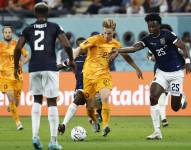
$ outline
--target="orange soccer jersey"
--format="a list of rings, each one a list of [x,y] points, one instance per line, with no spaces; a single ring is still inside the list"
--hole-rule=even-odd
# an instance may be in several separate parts
[[[111,89],[112,87],[112,83],[111,74],[109,68],[109,53],[111,52],[112,48],[120,48],[121,46],[119,42],[115,39],[113,39],[109,42],[106,42],[103,35],[101,33],[100,35],[96,35],[87,39],[86,41],[80,44],[80,46],[82,49],[86,49],[88,50],[87,57],[84,64],[83,69],[83,77],[84,91],[87,99],[91,99],[95,96],[96,92],[99,92],[99,90],[105,87],[108,87],[106,88]]]
[[[0,41],[0,91],[5,92],[9,91],[7,90],[12,90],[16,88],[17,89],[22,87],[21,83],[14,78],[14,49],[16,45],[17,42],[14,40],[13,40],[9,42],[11,43],[3,42],[5,41]],[[28,56],[26,49],[22,49],[22,51],[21,52],[24,57]],[[22,82],[22,66],[20,66],[20,72],[19,76],[20,78],[20,82]]]

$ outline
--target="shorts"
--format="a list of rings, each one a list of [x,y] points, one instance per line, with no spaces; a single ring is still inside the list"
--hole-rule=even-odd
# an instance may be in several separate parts
[[[159,69],[156,70],[155,79],[151,82],[155,82],[161,85],[166,91],[170,91],[171,95],[176,96],[180,96],[181,93],[182,95],[183,89],[183,83],[184,75],[184,71],[182,70],[171,72],[165,72]]]
[[[42,95],[47,97],[48,98],[53,98],[58,96],[59,94],[59,73],[54,71],[39,71],[37,72],[31,72],[30,75],[30,91],[32,95]]]
[[[91,79],[83,78],[84,86],[84,91],[85,97],[87,100],[91,100],[95,97],[96,93],[99,93],[101,89],[106,88],[110,89],[111,91],[112,89],[112,78],[109,76],[104,76],[100,77],[96,79]]]

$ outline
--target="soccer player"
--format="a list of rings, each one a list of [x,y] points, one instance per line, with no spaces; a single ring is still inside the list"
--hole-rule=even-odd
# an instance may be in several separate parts
[[[185,109],[185,100],[182,95],[183,86],[184,70],[184,66],[186,69],[186,73],[190,73],[191,71],[190,57],[187,49],[181,40],[177,37],[175,33],[168,31],[160,30],[161,18],[158,14],[152,13],[145,16],[145,20],[147,23],[150,34],[142,39],[142,41],[136,43],[132,46],[123,48],[117,50],[113,50],[113,57],[118,53],[124,53],[128,52],[129,53],[144,49],[144,47],[148,47],[150,51],[154,54],[156,60],[157,68],[155,76],[150,88],[150,94],[151,116],[154,128],[154,132],[151,135],[147,136],[147,139],[162,139],[162,134],[160,128],[159,109],[158,104],[158,100],[161,94],[165,92],[165,90],[170,89],[171,97],[171,108],[177,112],[181,107]],[[180,53],[179,54],[178,47],[183,51],[184,60]]]
[[[159,98],[158,102],[159,106],[160,116],[162,124],[163,127],[167,127],[168,125],[168,123],[166,115],[166,105],[168,98],[168,91],[165,91],[164,94],[163,92]],[[161,24],[160,27],[161,30],[166,30],[171,32],[173,31],[171,26],[168,24]],[[154,62],[155,62],[155,59],[155,58],[151,51],[148,51],[148,59]],[[157,65],[156,63],[155,63],[154,68],[154,74],[156,73]]]
[[[83,69],[83,80],[84,92],[80,91],[77,93],[73,103],[70,105],[67,112],[63,123],[59,128],[59,132],[64,133],[65,129],[65,127],[76,111],[80,101],[84,99],[88,100],[87,101],[87,105],[92,105],[92,100],[95,96],[98,92],[99,93],[101,98],[102,104],[102,108],[103,130],[103,136],[107,136],[107,135],[110,131],[109,123],[110,115],[109,102],[109,98],[110,92],[112,88],[112,81],[111,74],[109,68],[110,61],[109,58],[109,54],[112,50],[114,48],[119,48],[120,44],[117,40],[113,38],[114,32],[115,34],[116,23],[111,19],[105,19],[103,22],[103,34],[96,35],[88,38],[87,40],[80,44],[80,45],[77,49],[76,47],[76,52],[77,54],[84,53],[87,51],[87,57],[84,64]]]
[[[40,121],[42,101],[44,95],[47,99],[48,111],[48,118],[50,126],[50,132],[51,136],[50,141],[48,148],[52,150],[58,150],[62,149],[62,146],[58,144],[57,139],[57,132],[59,120],[58,116],[57,103],[56,101],[57,99],[59,87],[59,75],[57,71],[55,50],[55,46],[56,38],[58,38],[65,49],[68,55],[69,59],[69,65],[75,70],[75,63],[73,60],[73,55],[71,47],[66,37],[62,28],[58,24],[47,21],[48,15],[48,7],[46,3],[41,2],[36,4],[34,8],[34,12],[37,19],[34,23],[26,27],[23,31],[16,46],[14,55],[15,65],[15,76],[17,79],[18,65],[18,61],[20,57],[21,50],[26,42],[30,45],[31,51],[31,58],[29,63],[30,81],[30,90],[34,98],[34,103],[32,107],[32,142],[35,149],[42,149],[42,145],[40,141],[39,134]]]
[[[23,128],[23,126],[20,120],[18,112],[17,107],[19,103],[22,87],[23,80],[22,75],[22,63],[20,59],[20,63],[18,67],[19,69],[18,76],[19,74],[19,80],[16,80],[14,76],[14,53],[14,49],[17,43],[17,41],[13,39],[13,28],[10,26],[4,26],[2,30],[3,35],[4,39],[3,41],[0,41],[0,91],[7,94],[9,101],[8,111],[11,112],[13,120],[15,121],[17,128],[17,130],[22,130]],[[21,51],[22,54],[25,58],[24,63],[27,63],[29,58],[26,49],[23,48]]]

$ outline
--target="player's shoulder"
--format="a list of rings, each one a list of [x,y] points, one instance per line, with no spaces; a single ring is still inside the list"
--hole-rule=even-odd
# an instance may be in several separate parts
[[[121,44],[117,39],[113,39],[112,42],[119,47],[121,46]]]

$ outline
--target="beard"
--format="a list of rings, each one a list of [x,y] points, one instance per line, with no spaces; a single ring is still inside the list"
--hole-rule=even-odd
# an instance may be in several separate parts
[[[12,38],[6,39],[5,37],[4,39],[5,41],[9,42],[13,39]]]

